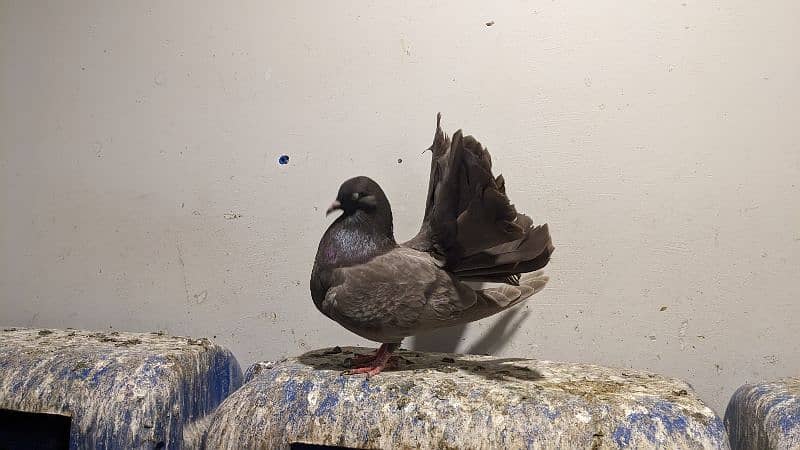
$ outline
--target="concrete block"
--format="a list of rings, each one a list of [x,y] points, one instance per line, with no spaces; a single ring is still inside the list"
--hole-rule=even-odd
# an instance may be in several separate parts
[[[370,378],[340,375],[353,351],[366,354],[367,349],[338,348],[315,351],[282,362],[257,364],[248,370],[248,381],[210,416],[205,443],[209,449],[286,448],[295,443],[361,448],[720,448],[729,448],[722,421],[695,394],[686,382],[650,373],[589,365],[520,359],[399,351],[399,368]]]
[[[725,418],[725,425],[729,434],[731,447],[735,449],[800,449],[800,378],[786,378],[772,382],[742,386],[734,393],[726,409]]]
[[[205,416],[242,383],[241,369],[230,351],[205,339],[196,339],[151,333],[98,332],[72,330],[24,329],[5,329],[0,334],[0,408],[38,413],[64,414],[72,417],[69,431],[70,449],[96,449],[111,448],[138,449],[181,448],[185,429],[191,429],[194,422]]]

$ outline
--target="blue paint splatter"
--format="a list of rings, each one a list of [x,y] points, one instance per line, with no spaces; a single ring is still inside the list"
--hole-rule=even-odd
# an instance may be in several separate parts
[[[654,415],[641,413],[637,412],[630,414],[627,418],[628,422],[631,426],[636,428],[639,432],[643,433],[648,440],[649,441],[655,443],[657,429],[653,419]]]
[[[284,404],[280,406],[286,411],[289,422],[294,422],[307,414],[308,404],[307,398],[314,386],[313,382],[309,380],[305,380],[300,383],[290,379],[284,386]]]
[[[93,373],[90,381],[88,384],[93,387],[96,388],[101,385],[101,384],[110,374],[108,373],[113,372],[110,365],[106,365],[98,369]]]
[[[339,402],[339,399],[337,395],[333,393],[328,393],[324,399],[320,403],[315,414],[317,416],[321,416],[325,414],[333,416],[333,410]]]
[[[620,425],[614,432],[614,438],[620,446],[620,442],[629,442],[630,440],[632,431],[643,434],[651,443],[656,443],[657,423],[661,423],[668,435],[673,435],[687,432],[688,424],[684,411],[671,403],[663,401],[657,401],[649,409],[648,414],[636,412],[628,415],[627,420],[629,426],[624,426]]]
[[[297,397],[297,390],[298,386],[295,380],[289,380],[284,386],[284,402],[287,403],[293,402]]]
[[[551,409],[548,405],[543,404],[537,405],[536,409],[550,420],[552,421],[560,416],[560,412],[555,409]]]
[[[618,447],[626,447],[629,445],[631,437],[631,430],[627,427],[620,425],[615,430],[613,434],[613,439]]]
[[[282,154],[278,159],[278,161],[280,165],[284,165],[288,164],[289,160],[289,156],[285,154]]]
[[[715,439],[720,441],[724,439],[725,428],[724,427],[723,421],[718,418],[714,418],[709,424],[707,428],[709,435]]]
[[[658,401],[655,405],[655,408],[651,410],[651,414],[659,419],[669,434],[685,432],[688,425],[684,412],[671,403],[662,401]]]
[[[84,368],[73,369],[72,374],[72,378],[83,380],[87,378],[89,376],[90,370],[88,367],[82,367]]]
[[[778,421],[782,432],[786,434],[792,429],[800,426],[800,414],[796,414],[798,411],[783,411],[783,413],[780,417]]]
[[[370,386],[368,379],[364,378],[362,382],[360,388],[361,386],[361,391],[368,396],[376,392],[380,392],[381,390],[378,386],[374,387],[374,388]]]
[[[12,337],[11,345],[7,345],[5,334],[0,335],[0,361],[2,365],[24,371],[26,375],[7,380],[10,370],[0,370],[0,385],[5,384],[7,397],[25,401],[39,386],[46,385],[52,387],[35,395],[40,403],[70,414],[73,418],[70,434],[70,448],[153,448],[154,443],[162,442],[168,448],[181,442],[185,424],[209,413],[232,391],[241,386],[241,369],[229,351],[212,346],[201,352],[177,353],[171,349],[115,346],[115,340],[100,340],[92,333],[76,331],[53,336],[46,345],[47,353],[20,351],[29,348],[42,348],[36,331],[23,331]],[[89,345],[76,345],[68,338],[77,335],[78,339],[91,337]],[[135,399],[135,390],[150,390],[148,399]],[[150,423],[146,432],[132,433],[134,423],[141,429],[144,423]],[[112,416],[98,414],[99,407],[114,411]],[[175,338],[177,346],[185,338]],[[143,335],[141,341],[151,338]]]

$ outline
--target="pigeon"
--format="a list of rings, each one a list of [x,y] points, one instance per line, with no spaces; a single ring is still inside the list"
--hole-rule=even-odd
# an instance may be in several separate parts
[[[493,177],[489,152],[473,136],[464,136],[460,129],[450,139],[442,130],[439,112],[433,142],[430,148],[432,159],[424,216],[419,232],[407,242],[398,244],[394,237],[392,209],[380,185],[368,177],[360,176],[344,181],[326,215],[341,210],[341,215],[330,225],[320,240],[310,280],[310,290],[316,309],[356,335],[381,344],[373,355],[360,355],[348,374],[376,375],[396,361],[392,354],[406,337],[433,330],[481,320],[519,304],[541,290],[549,279],[539,270],[547,265],[554,250],[547,224],[534,226],[531,218],[516,211],[505,192],[503,176]]]

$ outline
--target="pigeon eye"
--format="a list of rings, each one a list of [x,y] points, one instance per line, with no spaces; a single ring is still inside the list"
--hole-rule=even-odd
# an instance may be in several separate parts
[[[357,193],[353,193],[351,197],[352,197],[353,200],[358,200],[362,195],[361,193],[355,192]]]

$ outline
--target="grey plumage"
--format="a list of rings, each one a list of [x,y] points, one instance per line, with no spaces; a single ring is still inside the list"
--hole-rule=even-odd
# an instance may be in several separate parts
[[[432,157],[429,185],[423,222],[417,235],[405,243],[397,244],[393,234],[391,206],[379,185],[367,177],[358,177],[348,180],[342,185],[332,208],[344,210],[321,238],[311,278],[311,293],[315,304],[322,313],[364,338],[385,344],[399,344],[403,338],[429,330],[475,321],[502,311],[523,301],[544,287],[548,277],[537,271],[546,265],[554,249],[547,225],[533,226],[533,220],[517,211],[506,196],[504,179],[491,174],[491,158],[487,150],[472,136],[463,136],[459,129],[450,140],[441,129],[441,115],[437,115],[437,128],[431,149]],[[502,282],[501,286],[474,291],[466,281]]]

